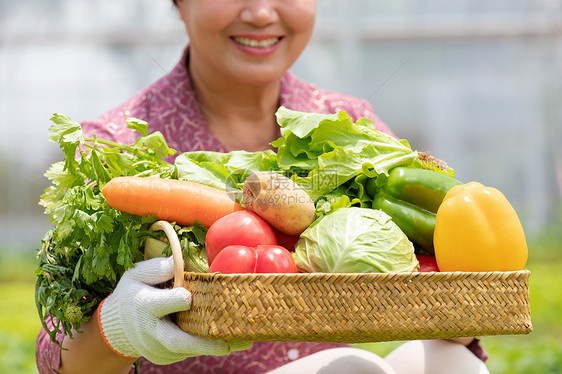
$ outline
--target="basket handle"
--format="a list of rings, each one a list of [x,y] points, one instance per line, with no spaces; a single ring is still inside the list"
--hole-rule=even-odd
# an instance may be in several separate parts
[[[174,265],[174,279],[173,288],[183,287],[184,283],[184,262],[182,254],[181,247],[178,237],[174,229],[170,223],[166,221],[160,220],[153,223],[149,230],[152,231],[157,231],[162,230],[166,235],[170,244],[172,250],[172,254]]]

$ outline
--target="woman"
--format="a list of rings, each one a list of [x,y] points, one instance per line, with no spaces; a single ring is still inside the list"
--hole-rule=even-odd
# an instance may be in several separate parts
[[[380,131],[391,132],[374,114],[366,101],[322,90],[298,79],[288,71],[306,46],[312,34],[316,11],[316,0],[176,0],[176,6],[189,36],[190,43],[177,66],[168,74],[133,97],[121,106],[110,111],[97,120],[84,122],[85,131],[123,143],[134,141],[135,134],[124,126],[125,117],[136,117],[148,121],[152,131],[161,130],[171,147],[181,151],[207,150],[225,152],[236,150],[258,151],[270,148],[270,142],[281,136],[274,114],[280,105],[299,111],[334,113],[343,109],[354,118],[371,117]],[[141,356],[141,373],[262,373],[275,369],[289,373],[314,372],[334,361],[333,372],[338,372],[342,361],[350,371],[377,368],[385,373],[393,373],[392,367],[377,356],[340,344],[308,343],[249,343],[229,344],[197,338],[186,334],[163,317],[168,313],[190,309],[191,295],[185,289],[155,290],[146,280],[154,283],[171,278],[171,259],[153,259],[139,264],[125,273],[112,295],[104,300],[93,317],[74,338],[59,335],[59,341],[65,349],[61,351],[42,330],[38,337],[37,360],[40,373],[127,373],[136,359]],[[469,352],[462,344],[447,343],[454,347]],[[468,360],[480,361],[468,352]]]

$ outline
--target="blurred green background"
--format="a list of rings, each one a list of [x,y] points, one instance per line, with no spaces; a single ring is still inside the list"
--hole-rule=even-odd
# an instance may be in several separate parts
[[[501,190],[517,210],[528,237],[531,305],[534,332],[526,336],[483,337],[483,344],[490,354],[488,365],[492,373],[562,373],[562,229],[562,4],[561,0],[401,0],[318,0],[317,26],[310,45],[292,69],[299,77],[329,89],[365,98],[398,136],[408,139],[415,150],[430,151],[454,168],[460,181],[476,180]],[[58,111],[79,120],[97,117],[169,71],[176,63],[188,39],[170,1],[136,0],[26,0],[0,0],[0,213],[0,373],[35,373],[34,354],[35,338],[40,325],[34,303],[34,281],[35,253],[49,224],[37,202],[48,181],[42,176],[47,167],[62,157],[58,149],[47,141],[51,114]],[[362,346],[383,356],[400,342],[371,344]]]

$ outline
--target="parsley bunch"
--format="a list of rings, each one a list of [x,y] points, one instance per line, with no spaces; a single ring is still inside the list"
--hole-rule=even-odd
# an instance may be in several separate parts
[[[134,144],[124,145],[94,137],[86,137],[79,123],[62,114],[56,114],[50,119],[53,123],[49,131],[49,141],[59,144],[64,153],[64,160],[53,164],[44,175],[53,183],[45,191],[40,202],[54,227],[45,234],[37,257],[39,262],[36,272],[36,305],[44,327],[54,342],[57,331],[70,335],[88,320],[101,300],[113,290],[124,271],[144,259],[142,247],[146,238],[157,234],[149,231],[150,224],[156,221],[156,217],[141,217],[121,212],[108,206],[101,192],[103,185],[116,176],[157,176],[163,178],[174,178],[175,166],[164,159],[176,152],[167,145],[161,132],[148,133],[148,123],[130,117],[126,122],[128,127],[139,132],[139,137]],[[185,228],[175,227],[181,240],[184,251],[199,250],[204,244],[204,228],[196,226]],[[49,330],[45,322],[47,318],[54,319],[53,330]]]

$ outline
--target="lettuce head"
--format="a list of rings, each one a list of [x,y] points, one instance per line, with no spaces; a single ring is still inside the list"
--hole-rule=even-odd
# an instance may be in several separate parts
[[[391,272],[404,272],[417,271],[419,264],[415,255],[413,245],[406,236],[387,214],[380,210],[365,208],[351,207],[339,209],[323,217],[302,233],[293,256],[300,271],[307,272],[352,273]]]

